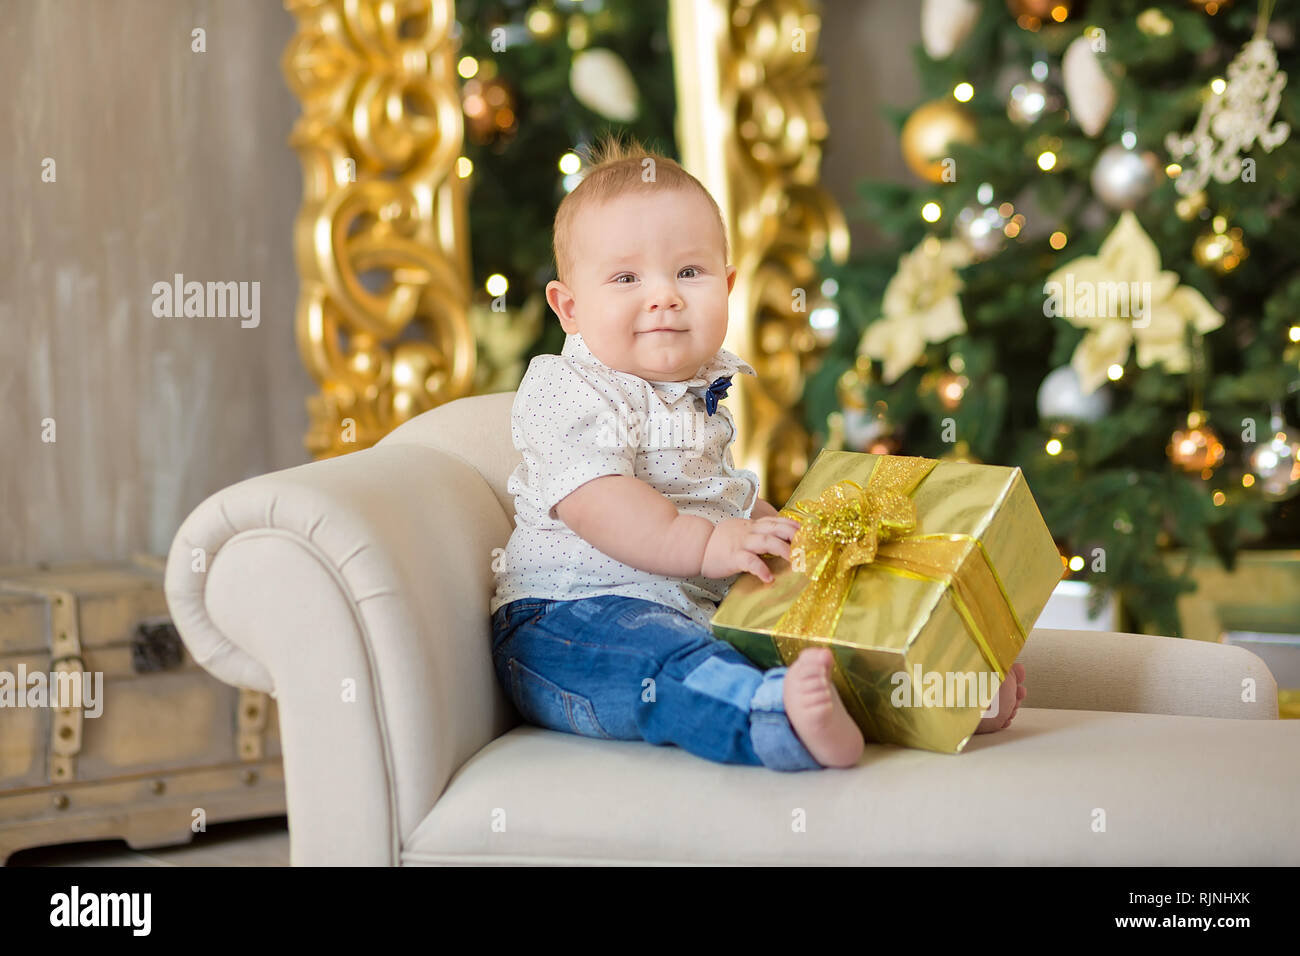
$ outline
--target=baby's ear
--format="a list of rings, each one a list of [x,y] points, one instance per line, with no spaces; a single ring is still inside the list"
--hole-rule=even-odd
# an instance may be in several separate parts
[[[735,280],[737,272],[735,265],[727,265],[727,276],[728,294],[732,290]]]
[[[558,317],[566,333],[573,333],[577,331],[577,325],[574,315],[576,300],[571,291],[566,285],[558,280],[552,280],[547,283],[545,290],[547,302]]]

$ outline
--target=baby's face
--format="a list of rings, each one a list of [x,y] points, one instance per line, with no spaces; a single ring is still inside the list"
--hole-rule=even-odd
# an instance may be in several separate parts
[[[572,235],[573,273],[570,286],[553,279],[547,286],[547,299],[567,333],[579,332],[591,352],[607,366],[653,381],[681,381],[691,377],[720,349],[727,330],[727,300],[737,270],[724,262],[721,228],[707,199],[686,190],[660,191],[649,187],[644,194],[626,193],[605,204],[585,208],[575,220]]]

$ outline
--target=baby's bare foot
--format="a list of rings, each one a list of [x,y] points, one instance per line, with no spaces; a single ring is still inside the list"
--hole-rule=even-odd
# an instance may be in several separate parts
[[[1018,710],[1020,701],[1024,699],[1027,693],[1025,686],[1025,670],[1022,664],[1016,662],[999,687],[996,713],[982,718],[975,733],[987,733],[1003,729],[1008,726]]]
[[[831,680],[833,657],[827,648],[805,648],[789,667],[784,679],[783,698],[787,716],[797,735],[814,758],[824,766],[841,768],[856,765],[864,750],[864,738],[848,713]]]

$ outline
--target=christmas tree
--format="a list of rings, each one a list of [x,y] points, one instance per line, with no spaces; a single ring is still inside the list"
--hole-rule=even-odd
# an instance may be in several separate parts
[[[1093,607],[1117,593],[1138,630],[1178,635],[1175,598],[1196,585],[1166,554],[1213,555],[1230,570],[1241,547],[1300,547],[1300,433],[1295,395],[1300,386],[1300,179],[1290,127],[1300,120],[1300,92],[1285,80],[1296,68],[1296,13],[1267,3],[1027,0],[927,0],[919,8],[924,42],[916,51],[924,102],[891,114],[917,184],[862,182],[860,208],[896,245],[821,267],[839,310],[839,329],[804,397],[808,429],[834,447],[1021,466],[1072,577],[1094,584]]]

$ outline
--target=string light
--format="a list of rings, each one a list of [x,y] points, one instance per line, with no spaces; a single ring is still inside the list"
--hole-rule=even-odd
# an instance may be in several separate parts
[[[1065,233],[1059,230],[1053,232],[1049,238],[1049,245],[1055,250],[1060,250],[1067,244],[1067,237]]]
[[[1062,444],[1057,438],[1052,438],[1045,444],[1045,449],[1048,454],[1054,456],[1059,454],[1062,450]]]
[[[457,161],[457,174],[459,178],[464,179],[468,178],[473,173],[473,162],[468,157],[460,156]]]
[[[1219,77],[1217,77],[1211,80],[1210,87],[1213,93],[1217,95],[1222,94],[1226,88],[1226,83],[1224,79]]]
[[[1037,159],[1037,163],[1040,169],[1044,171],[1049,171],[1055,167],[1056,163],[1056,155],[1051,150],[1040,153]]]
[[[468,79],[476,76],[479,70],[479,64],[475,57],[466,55],[459,60],[457,68],[459,75],[463,78]]]
[[[962,82],[957,84],[953,91],[954,98],[961,102],[968,102],[973,96],[974,90],[973,85],[968,82]]]
[[[567,175],[571,175],[578,172],[581,166],[581,159],[576,153],[568,152],[561,156],[558,162],[558,167],[561,172]]]
[[[1107,370],[1107,376],[1112,381],[1117,381],[1124,376],[1123,366],[1118,364],[1111,364]]]
[[[935,222],[941,217],[942,213],[940,205],[934,202],[928,202],[922,207],[921,214],[922,218],[928,222]]]
[[[505,276],[496,273],[489,276],[486,280],[485,287],[488,294],[494,297],[505,294],[508,288],[508,281]]]

